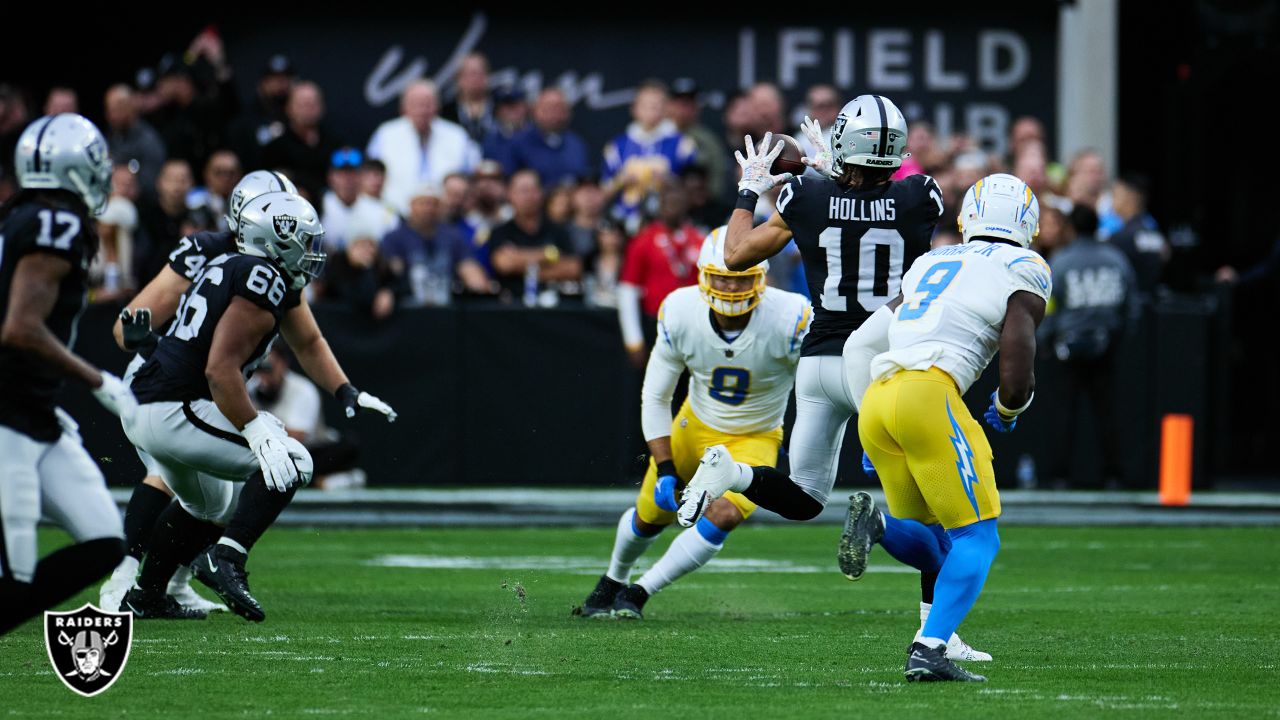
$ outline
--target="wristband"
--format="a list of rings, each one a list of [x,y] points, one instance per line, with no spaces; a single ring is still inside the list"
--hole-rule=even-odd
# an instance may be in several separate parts
[[[335,398],[343,405],[347,407],[355,407],[359,396],[359,392],[351,383],[347,382],[338,387],[334,393]]]
[[[679,477],[673,460],[665,460],[660,462],[656,463],[657,474],[659,477],[666,476]]]
[[[1026,403],[1019,408],[1015,409],[1008,409],[1000,402],[998,388],[994,398],[994,405],[998,413],[1005,419],[1012,419],[1017,417],[1029,408],[1034,398],[1034,392],[1033,390]]]
[[[743,209],[754,213],[759,197],[758,193],[743,189],[738,193],[735,205],[735,209]]]

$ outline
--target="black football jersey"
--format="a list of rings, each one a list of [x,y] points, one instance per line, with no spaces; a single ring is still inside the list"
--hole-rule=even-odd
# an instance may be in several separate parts
[[[190,281],[194,281],[206,264],[211,260],[224,254],[238,252],[234,234],[229,231],[202,231],[182,238],[168,257],[168,265],[172,271]],[[163,335],[174,321],[170,320],[166,325],[154,329],[158,334]],[[144,357],[149,357],[154,348],[150,347],[140,351]]]
[[[229,231],[203,231],[181,238],[168,258],[168,265],[173,271],[193,282],[209,261],[227,253],[238,252],[234,234]]]
[[[242,370],[247,374],[259,364],[277,335],[283,314],[300,303],[300,291],[292,290],[287,279],[272,263],[263,258],[235,253],[225,253],[207,262],[184,294],[169,328],[143,366],[136,373],[131,386],[140,403],[211,399],[205,372],[215,329],[235,297],[242,297],[271,313],[275,321],[272,331],[263,338]]]
[[[802,347],[802,356],[840,355],[847,337],[875,311],[899,293],[902,275],[915,259],[930,249],[930,241],[943,208],[942,193],[934,180],[927,175],[915,175],[869,189],[846,188],[831,179],[802,176],[789,181],[781,190],[776,204],[800,251],[814,311],[814,320]]]
[[[0,220],[0,323],[7,314],[16,266],[24,256],[34,253],[46,253],[65,259],[72,267],[60,282],[57,298],[45,323],[52,333],[69,348],[74,345],[78,320],[85,303],[87,287],[87,268],[97,251],[98,239],[95,221],[87,215],[82,203],[65,191],[27,190],[14,197],[2,212]],[[57,393],[63,378],[42,360],[25,352],[0,345],[0,423],[42,442],[54,442],[61,433],[54,411]]]

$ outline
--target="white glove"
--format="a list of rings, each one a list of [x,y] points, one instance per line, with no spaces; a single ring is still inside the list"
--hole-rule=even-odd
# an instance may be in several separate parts
[[[377,397],[361,390],[357,398],[356,403],[359,407],[374,411],[385,416],[388,422],[395,422],[398,416],[392,407]],[[356,413],[355,408],[347,407],[346,414],[348,418],[354,417]]]
[[[747,190],[761,196],[776,185],[789,181],[795,176],[789,172],[777,176],[770,173],[772,164],[782,151],[784,142],[780,141],[770,149],[770,145],[773,136],[771,132],[767,132],[758,148],[754,146],[750,135],[745,136],[746,156],[744,157],[741,151],[735,151],[735,157],[742,170],[742,177],[738,185],[739,190]]]
[[[820,125],[816,120],[806,116],[801,126],[802,131],[815,150],[815,157],[802,157],[801,161],[818,172],[829,177],[835,177],[833,158],[828,141],[823,137]]]
[[[93,396],[106,408],[126,423],[130,421],[137,410],[138,404],[129,387],[119,378],[110,373],[103,371],[101,375],[101,385],[92,391]]]
[[[284,493],[299,479],[299,472],[284,441],[289,437],[266,417],[260,415],[246,425],[241,432],[259,461],[267,488]]]

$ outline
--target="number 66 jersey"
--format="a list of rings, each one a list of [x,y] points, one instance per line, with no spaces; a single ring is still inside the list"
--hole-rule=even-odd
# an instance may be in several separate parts
[[[935,181],[927,175],[916,175],[866,189],[846,187],[831,179],[800,176],[786,183],[780,191],[776,205],[800,251],[814,309],[814,324],[803,345],[802,356],[841,355],[846,338],[879,308],[897,295],[904,270],[929,249],[934,229],[943,210],[942,193]]]
[[[208,262],[183,295],[168,331],[160,340],[151,356],[135,375],[131,387],[140,403],[211,399],[205,372],[214,333],[219,322],[235,297],[242,297],[272,314],[274,321],[273,329],[263,338],[242,370],[250,373],[266,354],[278,333],[283,314],[301,303],[301,292],[290,289],[290,284],[273,264],[264,258],[236,253],[225,253]]]

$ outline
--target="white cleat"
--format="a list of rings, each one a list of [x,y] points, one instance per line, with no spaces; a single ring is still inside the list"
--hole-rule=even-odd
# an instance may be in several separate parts
[[[988,653],[973,648],[959,637],[958,634],[953,633],[948,642],[945,655],[949,659],[955,661],[974,661],[983,662],[992,661],[992,656]],[[923,628],[917,632],[914,641],[919,641]]]
[[[119,612],[121,604],[125,595],[133,586],[136,579],[140,563],[137,559],[127,555],[112,573],[108,580],[101,586],[99,609],[108,612]]]
[[[738,468],[726,447],[722,445],[715,445],[706,449],[695,474],[683,491],[677,517],[679,524],[683,527],[691,527],[702,517],[712,502],[734,487],[738,479]]]
[[[224,604],[211,601],[198,594],[191,586],[192,571],[187,567],[180,567],[174,574],[167,587],[167,594],[173,597],[184,608],[190,610],[211,613],[217,611],[228,612],[228,607]]]

